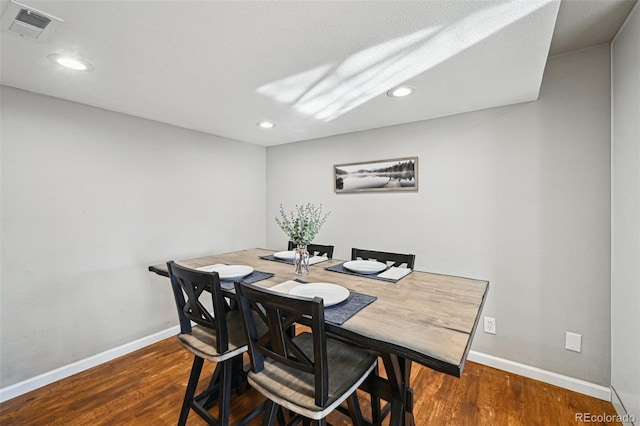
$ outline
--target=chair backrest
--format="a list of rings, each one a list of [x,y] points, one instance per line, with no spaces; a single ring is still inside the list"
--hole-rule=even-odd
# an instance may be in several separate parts
[[[406,264],[406,268],[414,269],[415,258],[415,254],[405,254],[376,251],[352,248],[352,253],[351,260],[359,260],[357,259],[368,260],[373,259],[386,264],[393,261],[393,266],[399,267],[403,264]]]
[[[327,355],[323,299],[318,297],[311,299],[298,297],[274,292],[242,282],[236,281],[235,285],[236,293],[245,324],[245,328],[252,371],[258,373],[263,370],[265,358],[270,358],[300,372],[313,375],[315,390],[315,404],[320,407],[324,407],[328,399],[328,378]],[[296,339],[291,337],[288,331],[294,323],[299,322],[303,316],[310,320],[312,347],[304,349],[296,344]],[[256,321],[263,321],[267,331],[259,334]]]
[[[325,256],[332,260],[333,250],[334,252],[334,245],[307,244],[307,249],[311,257],[315,255],[321,256]],[[293,242],[289,240],[288,245],[288,250],[294,250],[295,246]]]
[[[229,350],[229,336],[226,321],[226,312],[230,309],[223,295],[218,273],[193,270],[179,265],[170,260],[167,265],[174,295],[182,334],[192,333],[191,321],[196,323],[215,332],[216,338],[216,351],[221,354]],[[204,299],[210,297],[214,311],[210,313],[203,303]]]

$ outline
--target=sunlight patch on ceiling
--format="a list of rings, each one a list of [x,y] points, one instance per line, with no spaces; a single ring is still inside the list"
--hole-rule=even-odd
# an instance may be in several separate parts
[[[276,83],[272,83],[261,87],[257,91],[262,94],[271,97],[277,101],[283,103],[293,103],[300,98],[306,93],[312,90],[314,84],[318,83],[322,78],[326,76],[331,68],[331,65],[327,64],[280,80]]]
[[[337,66],[309,90],[305,92],[294,105],[295,110],[320,120],[329,121],[389,89],[385,84],[396,85],[395,81],[403,82],[401,74],[413,72],[411,53],[415,46],[419,46],[439,31],[439,27],[417,31],[409,35],[389,41],[371,48],[366,49],[351,56]],[[383,85],[386,89],[378,91]]]
[[[522,1],[514,0],[484,9],[448,25],[423,29],[355,53],[338,64],[327,64],[262,86],[256,91],[281,103],[290,104],[294,110],[321,121],[330,121],[445,61],[541,8],[559,0],[542,0]]]

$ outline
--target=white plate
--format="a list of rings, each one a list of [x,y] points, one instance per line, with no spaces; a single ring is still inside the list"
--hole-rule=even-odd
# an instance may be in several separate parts
[[[342,286],[330,283],[308,283],[306,284],[301,284],[294,287],[289,291],[289,294],[299,296],[312,298],[317,296],[322,298],[325,307],[331,306],[339,303],[347,299],[350,294],[349,290]]]
[[[245,277],[253,272],[255,268],[245,265],[219,265],[211,270],[219,273],[220,280],[233,280]]]
[[[295,255],[295,251],[280,251],[282,252],[278,252],[274,253],[274,257],[284,260],[293,260]]]
[[[380,272],[386,269],[387,265],[383,263],[375,261],[365,260],[356,260],[352,261],[344,262],[343,266],[347,269],[351,271],[363,274],[375,274]]]

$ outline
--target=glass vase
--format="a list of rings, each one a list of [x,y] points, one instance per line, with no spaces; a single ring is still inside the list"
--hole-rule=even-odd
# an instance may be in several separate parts
[[[295,275],[308,275],[309,273],[308,267],[309,263],[309,253],[306,245],[301,245],[299,243],[295,249],[294,261],[295,267]]]

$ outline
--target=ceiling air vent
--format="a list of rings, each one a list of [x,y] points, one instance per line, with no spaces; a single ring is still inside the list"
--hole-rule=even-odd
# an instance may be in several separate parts
[[[29,39],[41,42],[47,41],[57,28],[63,21],[63,20],[54,16],[17,2],[15,0],[11,0],[2,16],[1,26],[2,30]]]

